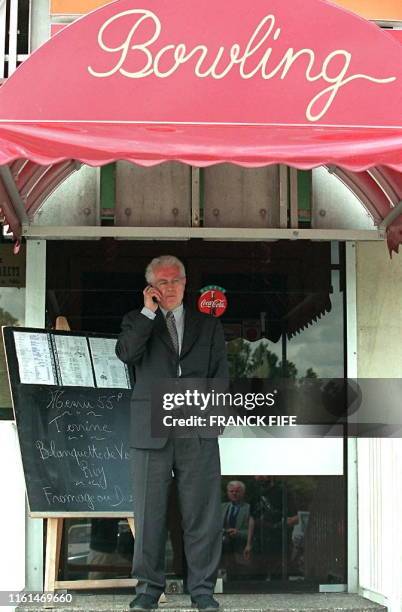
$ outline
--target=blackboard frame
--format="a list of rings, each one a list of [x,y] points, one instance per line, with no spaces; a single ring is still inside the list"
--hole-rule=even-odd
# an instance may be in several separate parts
[[[22,383],[20,379],[18,359],[14,339],[14,331],[32,333],[42,333],[54,335],[64,335],[84,337],[108,338],[117,339],[116,335],[87,332],[74,332],[63,330],[49,330],[41,328],[3,326],[2,330],[6,356],[6,361],[13,408],[14,419],[16,423],[25,483],[29,514],[33,518],[56,518],[95,517],[125,518],[133,516],[132,504],[128,507],[125,500],[126,506],[120,510],[90,509],[64,510],[58,509],[54,511],[39,509],[32,502],[32,495],[29,490],[32,486],[31,477],[29,486],[27,482],[27,475],[30,471],[26,469],[27,463],[27,441],[22,439],[27,430],[27,423],[22,424],[24,417],[22,412],[31,409],[38,409],[34,406],[22,406],[27,399],[29,405],[29,393],[42,392],[56,393],[61,391],[71,393],[80,392],[95,402],[101,392],[103,396],[115,396],[121,392],[124,392],[124,407],[129,416],[129,398],[131,394],[131,389],[120,390],[116,388],[78,387],[65,387],[58,385],[34,385]],[[132,372],[129,371],[131,388],[134,382]]]

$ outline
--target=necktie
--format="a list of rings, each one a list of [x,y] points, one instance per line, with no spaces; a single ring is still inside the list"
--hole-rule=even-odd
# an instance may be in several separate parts
[[[232,503],[229,508],[228,515],[227,523],[229,528],[235,528],[236,524],[236,521],[239,510],[239,506],[235,504]]]
[[[176,354],[179,354],[179,343],[177,330],[174,315],[172,311],[168,311],[166,314],[166,322],[167,326]]]

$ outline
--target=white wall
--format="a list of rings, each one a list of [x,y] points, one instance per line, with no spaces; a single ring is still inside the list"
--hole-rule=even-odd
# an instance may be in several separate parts
[[[25,486],[15,425],[13,421],[0,421],[0,486],[1,496],[0,519],[0,540],[1,544],[0,565],[0,591],[22,590],[25,586]]]
[[[372,599],[389,606],[390,612],[400,612],[402,608],[402,439],[358,439],[359,552],[359,582],[361,593]],[[385,243],[360,243],[357,247],[357,315],[358,376],[366,378],[402,378],[402,256],[395,255],[391,261]]]

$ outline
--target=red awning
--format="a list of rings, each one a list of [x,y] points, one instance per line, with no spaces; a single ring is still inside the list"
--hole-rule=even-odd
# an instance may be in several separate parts
[[[62,30],[28,58],[0,89],[0,164],[6,164],[22,157],[44,165],[72,158],[95,166],[119,159],[150,166],[170,159],[201,166],[227,161],[251,167],[282,162],[302,169],[330,163],[356,172],[379,164],[402,171],[402,45],[375,25],[322,0],[270,0],[254,0],[252,4],[231,0],[221,0],[218,4],[200,0],[196,4],[183,0],[166,3],[151,0],[135,9],[132,0],[117,0],[82,18]]]
[[[110,123],[106,124],[94,123],[13,123],[5,126],[0,124],[0,163],[4,164],[23,157],[42,165],[58,163],[67,159],[75,159],[89,165],[101,165],[118,160],[126,160],[145,166],[151,166],[162,162],[175,160],[196,166],[206,166],[222,162],[228,162],[253,167],[281,163],[301,169],[307,169],[323,165],[335,165],[353,171],[360,171],[378,165],[386,166],[402,171],[402,130],[337,128],[326,128],[315,126],[300,127],[256,126],[199,126],[155,124],[134,125]]]

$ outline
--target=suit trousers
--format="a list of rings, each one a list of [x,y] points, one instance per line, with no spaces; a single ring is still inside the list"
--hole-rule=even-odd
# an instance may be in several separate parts
[[[146,593],[157,597],[165,590],[165,550],[167,535],[167,507],[170,484],[174,473],[177,484],[182,521],[185,554],[188,568],[187,587],[192,596],[213,593],[221,554],[222,537],[221,512],[221,478],[218,440],[214,438],[205,439],[197,438],[169,438],[166,445],[160,449],[132,449],[132,460],[135,536],[133,564],[133,576],[138,579],[137,593]]]

